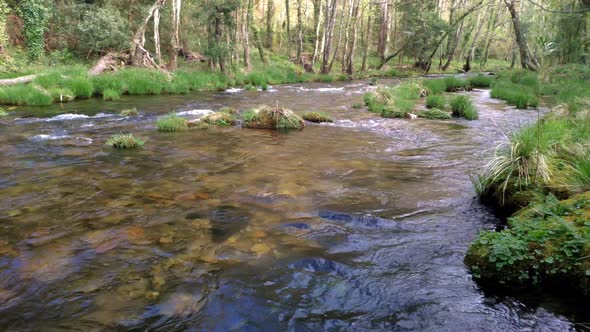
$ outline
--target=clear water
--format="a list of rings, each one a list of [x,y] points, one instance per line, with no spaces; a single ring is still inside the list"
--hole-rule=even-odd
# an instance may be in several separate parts
[[[516,111],[490,98],[487,91],[471,92],[481,114],[478,122],[383,119],[363,109],[352,108],[371,87],[364,80],[330,84],[309,84],[272,87],[270,91],[238,91],[194,94],[183,96],[127,97],[118,102],[84,101],[39,109],[20,108],[0,122],[0,328],[4,330],[71,330],[94,331],[124,330],[263,331],[392,331],[569,331],[590,320],[584,305],[569,298],[534,293],[513,297],[482,292],[462,262],[468,245],[480,229],[491,228],[499,221],[476,200],[468,175],[509,131],[536,120],[537,111]],[[216,110],[224,106],[240,108],[277,103],[297,111],[320,110],[337,120],[330,125],[310,125],[302,131],[280,132],[234,128],[216,128],[178,133],[160,133],[155,130],[156,117],[171,111]],[[149,139],[143,148],[133,151],[115,151],[103,144],[110,135],[122,132]],[[143,116],[129,119],[116,115],[121,109],[136,107]],[[188,119],[203,112],[187,112]]]

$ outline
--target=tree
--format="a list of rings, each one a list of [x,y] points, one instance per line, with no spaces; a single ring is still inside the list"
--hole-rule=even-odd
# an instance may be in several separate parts
[[[521,60],[521,64],[523,68],[536,71],[539,66],[539,62],[530,51],[520,20],[518,13],[515,7],[515,0],[503,0],[507,8],[510,13],[511,18],[516,41],[518,46]]]
[[[24,32],[26,40],[25,43],[28,49],[30,59],[34,61],[39,59],[43,55],[45,43],[44,38],[45,25],[48,18],[47,16],[48,10],[44,3],[46,1],[40,0],[23,0],[20,6],[20,10],[22,14],[22,18],[24,23]]]
[[[324,40],[325,40],[322,53],[323,54],[321,70],[322,73],[326,74],[330,72],[329,64],[330,62],[331,46],[336,18],[337,0],[326,0],[326,4],[325,11],[326,15],[325,17]]]

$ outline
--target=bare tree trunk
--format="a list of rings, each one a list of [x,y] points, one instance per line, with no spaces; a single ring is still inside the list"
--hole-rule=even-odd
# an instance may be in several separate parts
[[[378,45],[377,50],[382,62],[384,61],[386,52],[386,48],[388,32],[389,22],[389,0],[386,0],[381,3],[381,18],[379,34]]]
[[[477,28],[470,47],[467,53],[466,58],[466,63],[464,67],[464,71],[469,72],[471,69],[471,60],[472,62],[475,54],[475,50],[479,37],[481,30],[481,26],[480,22],[481,16],[479,13],[477,17],[476,24]]]
[[[350,44],[349,49],[347,60],[346,69],[346,74],[352,75],[354,71],[354,54],[356,45],[358,30],[358,24],[359,10],[360,0],[354,0],[353,4],[352,17],[353,20],[352,25],[352,36]]]
[[[321,71],[324,75],[330,72],[329,64],[329,60],[331,52],[331,46],[333,35],[334,27],[336,18],[336,14],[337,0],[326,0],[326,8],[325,27],[324,36],[325,40],[323,50],[323,55]]]
[[[254,42],[256,46],[262,63],[267,63],[260,35],[258,28],[254,23],[253,18],[253,0],[249,0],[248,5],[247,25],[249,26],[252,32],[252,34],[254,38]]]
[[[366,34],[363,39],[363,56],[361,69],[362,73],[367,71],[367,59],[369,51],[369,47],[371,38],[371,21],[372,17],[369,10],[366,28]]]
[[[462,20],[458,28],[456,28],[453,35],[449,35],[449,38],[447,46],[447,58],[444,64],[441,69],[446,72],[452,61],[458,45],[460,37],[462,33],[463,29],[463,22]],[[452,5],[451,12],[451,17],[450,21],[452,22],[452,17],[454,10],[455,5]]]
[[[161,46],[159,29],[160,17],[160,12],[159,8],[154,9],[153,20],[153,26],[155,54],[155,59],[159,65],[162,65],[162,61]]]
[[[286,21],[286,25],[287,41],[290,46],[291,43],[291,32],[290,15],[290,11],[289,0],[285,0]]]
[[[182,0],[171,0],[172,2],[171,16],[172,24],[173,28],[171,34],[169,59],[170,63],[169,69],[172,71],[176,70],[177,64],[178,53],[180,46],[180,17],[182,2]]]
[[[339,26],[338,37],[335,45],[334,52],[330,61],[329,67],[329,71],[331,71],[335,60],[339,50],[340,44],[342,37],[343,26],[344,20],[344,14],[346,7],[346,2],[343,3],[342,15],[340,15]]]
[[[303,46],[303,27],[302,8],[302,4],[303,0],[297,0],[297,52],[296,59],[297,63],[301,64],[302,63],[301,54],[302,56]]]
[[[150,20],[154,15],[155,12],[160,10],[164,5],[166,0],[157,0],[150,8],[147,13],[143,20],[139,26],[133,37],[132,44],[131,60],[132,64],[141,66],[145,66],[153,68],[162,69],[156,63],[149,53],[145,48],[145,37],[146,27]]]
[[[314,16],[313,18],[315,35],[314,39],[314,50],[312,58],[312,66],[314,65],[318,57],[320,37],[320,23],[322,3],[322,0],[315,0],[313,1],[314,5]]]
[[[251,19],[250,17],[253,4],[252,3],[253,0],[247,0],[247,4],[244,17],[242,26],[243,46],[243,59],[244,65],[248,71],[251,69],[250,55],[249,38],[249,26]]]
[[[348,14],[346,19],[346,23],[344,27],[344,41],[341,56],[341,72],[345,72],[347,67],[347,57],[348,53],[349,41],[350,23],[352,19],[352,15],[353,5],[354,0],[348,0],[348,8],[349,6]],[[343,14],[344,16],[344,11]]]
[[[532,55],[529,49],[520,21],[519,16],[515,8],[515,0],[504,0],[504,2],[510,12],[514,30],[516,41],[520,52],[521,64],[523,68],[536,71],[539,67],[539,63],[537,59]]]
[[[266,33],[267,31],[266,40],[266,47],[272,50],[274,42],[274,35],[273,24],[275,7],[274,4],[274,0],[268,0],[267,10],[266,25]]]

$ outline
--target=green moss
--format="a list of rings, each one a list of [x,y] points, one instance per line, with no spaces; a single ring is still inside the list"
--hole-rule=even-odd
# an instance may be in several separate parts
[[[188,129],[187,120],[183,118],[178,116],[174,112],[167,115],[158,119],[157,123],[157,127],[159,131],[166,132],[173,132],[186,130]]]
[[[237,120],[235,116],[235,115],[229,113],[221,112],[214,112],[216,113],[211,113],[206,115],[202,117],[201,122],[211,125],[222,126],[232,126],[237,124]]]
[[[306,112],[301,115],[304,120],[316,123],[333,122],[333,121],[329,116],[324,113],[316,112]]]
[[[111,89],[107,89],[102,92],[103,97],[103,100],[108,101],[115,101],[120,100],[121,96],[120,92],[116,90]]]
[[[444,96],[440,95],[428,95],[426,99],[426,107],[429,108],[437,108],[442,109],[445,107],[446,103],[446,99]]]
[[[112,146],[114,148],[122,150],[127,149],[131,149],[136,148],[142,146],[145,142],[141,140],[136,138],[131,134],[124,134],[116,134],[112,136],[106,141],[106,145]]]
[[[416,113],[419,118],[434,119],[445,120],[450,119],[452,118],[450,114],[449,113],[437,108],[433,108],[425,110]]]
[[[500,232],[490,231],[483,231],[471,245],[464,260],[476,278],[506,286],[510,288],[537,284],[547,281],[558,280],[563,284],[575,287],[582,287],[585,292],[590,292],[588,280],[590,276],[590,191],[560,202],[554,196],[550,195],[520,212],[509,220],[509,228]]]

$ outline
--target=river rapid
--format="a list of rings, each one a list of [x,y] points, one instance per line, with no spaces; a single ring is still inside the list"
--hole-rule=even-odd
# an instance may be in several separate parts
[[[507,133],[538,119],[536,110],[517,110],[489,97],[489,90],[470,91],[481,117],[478,121],[453,120],[449,121],[388,119],[351,106],[362,102],[362,94],[374,88],[364,81],[273,86],[267,91],[230,90],[177,96],[125,97],[119,102],[105,102],[94,99],[42,108],[19,108],[0,121],[0,329],[15,331],[110,331],[114,330],[159,331],[566,331],[581,328],[575,323],[590,322],[588,308],[574,299],[536,292],[510,296],[483,291],[472,279],[462,259],[478,230],[494,228],[500,221],[477,201],[468,173],[475,171]],[[280,132],[233,127],[172,133],[156,132],[156,118],[172,111],[190,120],[223,107],[246,108],[277,103],[298,113],[315,110],[325,112],[335,120],[333,124],[309,125],[302,131]],[[103,144],[109,136],[123,131],[148,140],[143,147],[132,151],[116,151]],[[121,117],[118,111],[136,106],[141,117]]]

